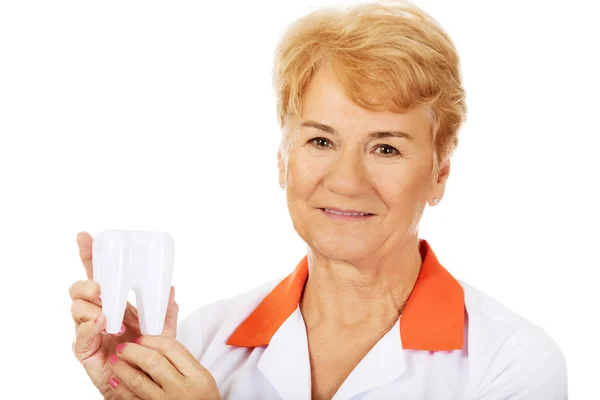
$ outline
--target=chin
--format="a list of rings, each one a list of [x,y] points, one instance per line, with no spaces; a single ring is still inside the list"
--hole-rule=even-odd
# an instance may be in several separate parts
[[[329,235],[319,234],[305,240],[313,250],[330,259],[337,260],[347,261],[363,259],[373,252],[373,246],[366,241],[359,238],[349,236]]]

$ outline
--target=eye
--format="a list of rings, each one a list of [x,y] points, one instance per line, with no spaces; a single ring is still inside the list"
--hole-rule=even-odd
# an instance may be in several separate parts
[[[307,142],[311,144],[315,147],[323,150],[332,147],[331,145],[332,145],[329,139],[321,137],[317,137],[312,139]]]
[[[385,157],[389,157],[398,156],[402,154],[398,151],[398,150],[393,147],[388,145],[383,144],[377,146],[377,150],[375,152],[380,154]]]

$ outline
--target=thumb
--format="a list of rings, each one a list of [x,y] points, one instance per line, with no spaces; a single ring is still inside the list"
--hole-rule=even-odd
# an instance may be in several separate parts
[[[93,279],[92,252],[92,247],[93,239],[88,232],[79,232],[76,238],[79,250],[80,259],[85,269],[88,281]]]
[[[177,322],[179,307],[174,298],[175,292],[175,287],[171,286],[170,294],[167,309],[163,331],[162,336],[174,338],[176,337],[177,327]]]

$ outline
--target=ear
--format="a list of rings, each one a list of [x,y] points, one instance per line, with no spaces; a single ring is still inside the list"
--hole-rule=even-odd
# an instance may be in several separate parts
[[[440,169],[437,182],[436,183],[445,185],[450,173],[450,159],[447,159],[444,163]]]
[[[285,165],[281,152],[281,150],[278,150],[277,155],[277,163],[279,174],[279,185],[283,188],[281,189],[285,189]]]
[[[430,196],[428,200],[430,206],[435,206],[433,199],[436,198],[440,202],[444,194],[445,190],[446,183],[450,173],[450,159],[447,159],[442,165],[439,171],[436,182],[434,182],[432,188]]]

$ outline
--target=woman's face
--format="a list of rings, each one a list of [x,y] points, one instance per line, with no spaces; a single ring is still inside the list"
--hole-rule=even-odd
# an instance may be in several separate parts
[[[290,138],[287,175],[281,153],[279,157],[280,180],[286,184],[288,206],[296,231],[311,248],[329,258],[348,261],[386,254],[390,250],[417,234],[419,221],[426,203],[436,197],[441,198],[449,168],[447,164],[437,182],[432,181],[433,148],[430,139],[430,126],[427,116],[420,107],[405,114],[366,111],[349,101],[330,69],[321,69],[314,76],[303,99],[303,115],[289,118],[283,133]],[[329,211],[330,209],[368,213],[368,215],[341,216]]]

